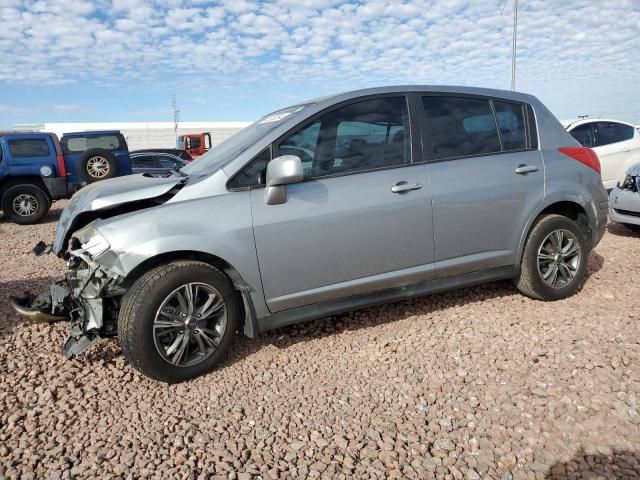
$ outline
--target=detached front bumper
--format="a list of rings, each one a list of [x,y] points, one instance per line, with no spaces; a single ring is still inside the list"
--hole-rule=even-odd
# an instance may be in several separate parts
[[[82,353],[100,338],[115,336],[117,329],[117,311],[119,307],[119,299],[123,292],[118,286],[120,277],[107,271],[84,253],[76,251],[71,253],[69,263],[70,269],[64,277],[50,285],[48,289],[36,296],[29,294],[22,298],[12,297],[10,301],[15,311],[31,322],[51,322],[65,320],[70,322],[70,335],[63,348],[63,353],[66,358]]]

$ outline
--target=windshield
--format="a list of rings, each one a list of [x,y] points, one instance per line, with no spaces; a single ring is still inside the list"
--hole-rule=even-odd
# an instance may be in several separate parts
[[[188,175],[195,175],[210,174],[224,167],[238,156],[271,131],[283,123],[291,115],[297,113],[312,104],[306,104],[289,107],[269,114],[233,135],[184,167],[180,171]]]

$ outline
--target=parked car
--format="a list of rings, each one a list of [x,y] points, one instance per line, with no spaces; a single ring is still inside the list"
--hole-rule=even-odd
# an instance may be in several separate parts
[[[571,134],[582,145],[593,149],[597,154],[601,164],[603,184],[607,190],[611,190],[624,179],[626,171],[633,165],[640,162],[640,132],[634,125],[616,120],[598,119],[591,119],[587,118],[576,121],[567,122],[566,127]]]
[[[74,191],[86,184],[121,176],[132,174],[130,156],[127,144],[123,135],[118,130],[109,130],[107,131],[92,131],[64,133],[60,140],[61,147],[68,167],[68,181]]]
[[[187,162],[174,155],[166,153],[156,153],[152,152],[146,153],[132,153],[131,156],[132,169],[133,173],[143,173],[156,176],[162,176],[171,174],[173,172],[178,171],[183,167],[187,165]]]
[[[159,148],[153,148],[149,149],[144,149],[140,150],[130,151],[131,154],[146,153],[166,153],[174,155],[180,158],[188,163],[193,161],[193,157],[190,155],[188,151],[179,149]]]
[[[53,200],[68,197],[67,169],[57,135],[50,133],[10,132],[0,132],[0,206],[7,220],[20,224],[31,224],[40,221],[49,210]]]
[[[610,208],[609,217],[612,222],[621,223],[631,231],[640,233],[640,164],[636,164],[628,170],[624,180],[610,192]]]
[[[64,209],[50,250],[68,261],[68,275],[37,298],[12,299],[15,309],[35,319],[53,315],[70,319],[71,334],[63,350],[66,356],[78,355],[100,338],[118,335],[125,355],[133,366],[151,378],[173,382],[193,377],[212,369],[228,352],[238,329],[251,338],[263,331],[363,307],[500,279],[512,279],[524,295],[541,300],[559,300],[575,293],[584,279],[588,253],[601,239],[607,222],[608,198],[601,180],[598,158],[592,150],[580,146],[535,96],[480,88],[417,86],[373,88],[312,100],[267,115],[170,177],[152,178],[137,176],[110,180],[81,190]],[[305,160],[288,152],[309,151]],[[346,136],[350,146],[338,150]]]
[[[0,132],[0,206],[6,218],[20,224],[33,224],[41,220],[48,211],[53,200],[70,197],[73,193],[86,184],[132,173],[130,160],[126,142],[119,131],[108,131],[106,132],[81,132],[64,134],[60,141],[55,134],[39,132]]]

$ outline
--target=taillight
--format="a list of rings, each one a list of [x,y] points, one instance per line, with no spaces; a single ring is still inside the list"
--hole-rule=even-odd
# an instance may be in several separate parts
[[[67,175],[65,162],[62,154],[58,154],[57,157],[57,162],[58,172],[59,176],[64,177]]]
[[[585,147],[563,147],[558,150],[562,153],[586,165],[594,170],[599,174],[601,173],[601,168],[599,160],[597,155],[592,149]]]

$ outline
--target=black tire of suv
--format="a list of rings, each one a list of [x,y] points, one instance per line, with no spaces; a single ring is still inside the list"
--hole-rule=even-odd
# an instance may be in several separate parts
[[[180,382],[200,375],[210,371],[226,357],[233,342],[242,317],[241,295],[235,290],[227,277],[220,271],[207,263],[189,260],[178,260],[157,267],[147,272],[134,282],[122,299],[118,320],[118,336],[125,356],[132,366],[150,378],[169,383]],[[200,282],[210,285],[220,293],[226,303],[227,313],[227,324],[221,339],[214,352],[204,361],[195,365],[179,367],[171,364],[159,354],[154,343],[153,325],[156,313],[162,302],[170,293],[180,286],[191,282]]]
[[[117,163],[114,155],[106,149],[94,148],[82,152],[79,158],[79,173],[82,178],[89,183],[107,179],[117,176]],[[108,170],[104,176],[98,176],[90,171],[89,161],[97,156],[104,159],[105,164],[108,168]]]
[[[51,199],[43,189],[34,184],[19,184],[10,187],[4,191],[0,200],[0,205],[5,217],[10,221],[22,225],[28,225],[37,223],[46,215],[50,208],[51,204]],[[21,195],[27,195],[33,197],[37,202],[37,207],[34,213],[30,215],[21,215],[14,210],[14,201]]]
[[[574,294],[580,287],[585,277],[588,252],[584,233],[576,222],[565,216],[556,214],[548,214],[540,217],[533,226],[529,234],[525,245],[519,274],[515,281],[517,288],[525,295],[536,300],[553,301],[566,298]],[[552,231],[562,229],[572,232],[578,241],[581,251],[581,257],[575,277],[568,285],[558,288],[554,288],[546,284],[538,270],[538,250],[542,243]]]
[[[627,224],[623,224],[627,229],[631,231],[636,233],[640,233],[640,225],[631,224],[625,223]]]

